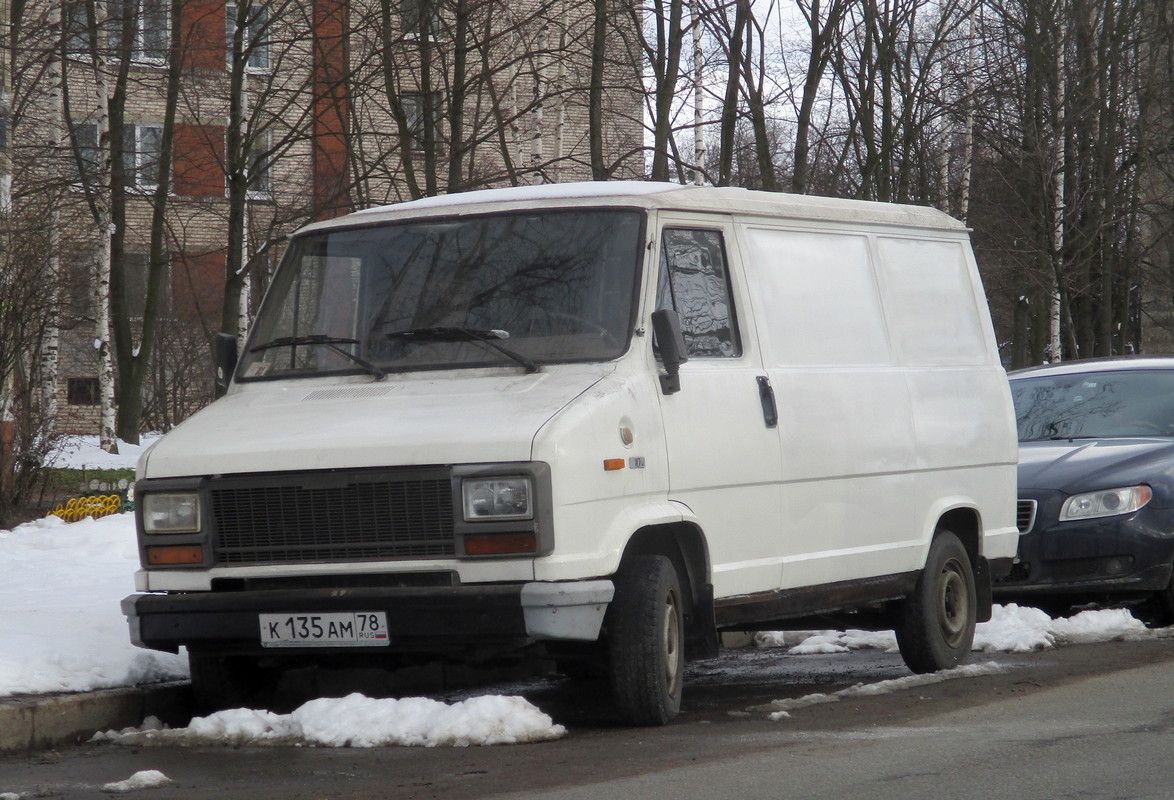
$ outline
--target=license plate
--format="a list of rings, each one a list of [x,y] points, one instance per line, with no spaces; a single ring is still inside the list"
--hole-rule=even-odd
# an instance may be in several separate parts
[[[265,647],[328,647],[385,646],[390,643],[385,611],[371,612],[285,613],[259,615],[261,645]]]

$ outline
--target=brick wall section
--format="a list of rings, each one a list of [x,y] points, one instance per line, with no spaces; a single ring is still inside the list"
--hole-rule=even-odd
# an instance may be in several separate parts
[[[348,0],[314,0],[314,24],[317,35],[314,46],[313,152],[314,198],[319,218],[334,217],[347,212],[344,193],[348,155],[346,136],[350,107],[343,79],[347,72],[347,53],[345,33],[349,26]]]
[[[204,70],[224,70],[226,62],[226,27],[225,12],[226,4],[224,0],[187,0],[182,6],[181,16],[182,38],[185,57],[184,62],[185,71]]]
[[[177,318],[193,322],[218,320],[224,292],[226,256],[222,251],[202,254],[178,253],[173,254],[173,301],[174,313]]]
[[[175,131],[174,189],[177,195],[203,198],[224,197],[225,193],[224,159],[225,155],[225,127],[221,125],[201,125],[186,123],[176,123]]]

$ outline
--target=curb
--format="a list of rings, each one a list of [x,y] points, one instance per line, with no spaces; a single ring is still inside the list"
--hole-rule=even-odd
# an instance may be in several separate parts
[[[100,690],[89,692],[0,698],[0,754],[24,753],[87,741],[97,732],[141,725],[145,718],[153,715],[169,723],[180,719],[191,705],[189,684],[174,683],[149,687]]]

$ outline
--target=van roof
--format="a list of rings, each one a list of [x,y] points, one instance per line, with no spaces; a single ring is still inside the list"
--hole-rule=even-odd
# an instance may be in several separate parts
[[[940,211],[927,207],[835,198],[756,191],[733,187],[712,187],[638,181],[564,183],[482,190],[424,198],[407,202],[378,206],[307,226],[306,230],[363,225],[414,217],[448,216],[525,209],[613,206],[698,212],[732,213],[820,221],[850,221],[856,224],[896,225],[944,230],[965,231],[965,225]]]

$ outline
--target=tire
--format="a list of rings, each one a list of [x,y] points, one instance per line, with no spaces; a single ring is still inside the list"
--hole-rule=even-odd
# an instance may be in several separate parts
[[[189,663],[193,692],[198,708],[213,711],[243,707],[259,709],[266,707],[265,692],[271,681],[266,681],[267,673],[246,658],[221,656],[217,654],[189,652]]]
[[[685,657],[684,615],[679,579],[671,561],[664,556],[637,556],[626,560],[616,576],[616,593],[608,611],[608,670],[613,696],[620,715],[626,723],[639,726],[664,725],[675,717],[680,709]]]
[[[895,627],[896,638],[903,660],[914,673],[922,674],[955,667],[968,657],[973,641],[976,622],[976,590],[972,564],[960,540],[951,532],[942,530],[936,534],[930,548],[925,567],[917,582],[913,593],[901,603]]]
[[[1155,623],[1157,627],[1162,627],[1174,625],[1174,577],[1172,577],[1170,583],[1162,590],[1155,593],[1154,602],[1157,612]]]

